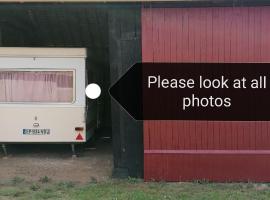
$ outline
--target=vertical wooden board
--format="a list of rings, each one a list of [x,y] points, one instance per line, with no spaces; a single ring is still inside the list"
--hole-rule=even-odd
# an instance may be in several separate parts
[[[225,122],[220,122],[219,125],[219,145],[218,149],[226,149],[226,141],[227,143],[226,138],[226,134],[225,130],[226,132],[226,127],[227,123]]]
[[[259,129],[259,135],[258,136],[260,137],[256,138],[259,140],[257,140],[258,142],[257,147],[258,145],[258,149],[264,149],[264,137],[263,122],[261,121],[259,121],[257,125]]]
[[[230,29],[229,35],[230,37],[230,57],[229,62],[235,62],[237,61],[236,57],[237,59],[237,30],[238,26],[237,21],[237,15],[236,10],[237,8],[233,7],[235,8],[231,8],[232,10],[232,15]]]
[[[248,125],[250,124],[246,122],[242,122],[242,142],[243,140],[242,145],[242,149],[249,149],[250,143],[250,133],[248,129],[249,127]]]
[[[267,137],[269,141],[270,138],[270,122],[268,120],[267,125]],[[268,144],[268,148],[270,149],[270,144]]]
[[[201,42],[200,44],[201,38],[201,28],[200,23],[201,8],[196,8],[192,10],[194,10],[194,13],[192,13],[193,17],[193,21],[192,25],[194,28],[194,43],[193,47],[194,55],[194,59],[193,57],[194,62],[200,62],[201,54],[200,56],[201,50]]]
[[[150,181],[151,181],[158,178],[158,174],[156,169],[155,168],[156,160],[154,159],[154,155],[148,154],[144,154],[144,179]]]
[[[213,124],[213,135],[214,149],[219,149],[220,141],[220,127],[219,123],[221,122],[217,121],[214,121]]]
[[[154,180],[159,180],[163,178],[162,175],[162,159],[160,155],[156,154],[157,155],[153,154],[155,155],[151,155],[152,166],[151,171],[152,175],[151,179]]]
[[[240,36],[241,38],[241,47],[240,51],[244,50],[244,48],[247,52],[248,48],[248,44],[249,40],[248,36],[249,32],[249,26],[248,28],[249,22],[249,12],[248,8],[243,8],[242,11],[242,32]],[[248,53],[245,53],[241,52],[241,58],[240,62],[244,62],[242,61],[248,62],[249,58],[248,57]]]
[[[182,142],[180,136],[179,138],[180,134],[179,133],[182,129],[180,121],[177,121],[177,122],[173,124],[173,140],[174,138],[173,145],[173,149],[181,149],[183,147]]]
[[[238,135],[237,134],[238,122],[231,122],[231,136],[232,136],[230,141],[231,145],[231,149],[236,149],[238,148],[237,137]]]
[[[145,120],[144,122],[144,126],[148,126],[148,129],[149,133],[148,131],[149,143],[149,149],[152,149],[153,147],[153,141],[156,137],[155,138],[152,134],[156,132],[154,127],[153,122],[152,122]]]
[[[220,8],[214,8],[216,9],[212,9],[212,28],[213,26],[212,31],[212,62],[219,62],[219,46],[218,46],[220,39],[219,31],[220,29]]]
[[[184,132],[185,125],[185,121],[178,121],[177,130],[175,130],[175,135],[179,136],[178,137],[178,147],[175,149],[185,149],[185,141],[183,136]]]
[[[189,13],[187,8],[183,9],[181,9],[182,15],[182,45],[181,47],[179,46],[181,49],[180,51],[182,51],[182,62],[188,62],[190,61],[189,56],[189,19]]]
[[[177,124],[177,121],[169,121],[167,124],[168,127],[167,128],[169,131],[168,140],[169,138],[168,144],[167,142],[168,148],[166,149],[175,149],[174,146],[176,146],[174,141],[178,141],[178,137],[174,137],[174,128]],[[166,138],[166,135],[165,136]]]
[[[224,33],[223,44],[222,46],[224,50],[223,60],[220,60],[220,62],[229,62],[230,60],[230,34],[231,18],[231,8],[223,8],[224,10]]]
[[[200,34],[197,33],[200,33],[200,13],[201,9],[199,8],[195,8],[193,12],[193,30],[194,31],[193,36],[193,42],[194,40],[193,49],[193,58],[194,62],[200,62],[200,48],[201,50],[200,43]]]
[[[165,35],[160,37],[164,38],[164,37],[168,38],[166,40],[162,40],[164,47],[164,57],[163,61],[166,62],[172,62],[171,59],[171,33],[174,32],[171,26],[171,23],[173,19],[173,16],[169,9],[164,9],[164,23],[161,32]]]
[[[232,146],[231,142],[232,138],[232,123],[230,122],[226,122],[225,125],[224,133],[225,133],[226,146],[225,149],[232,149]]]
[[[178,181],[179,179],[180,174],[176,172],[179,170],[179,166],[181,161],[179,159],[178,155],[173,154],[171,155],[173,160],[173,161],[170,162],[169,165],[170,168],[168,169],[172,169],[170,171],[170,180],[173,181]]]
[[[249,40],[248,38],[248,45],[249,43],[248,47],[247,52],[248,50],[248,56],[249,62],[256,62],[255,55],[255,25],[254,26],[255,22],[255,9],[253,7],[249,7],[251,8],[248,8],[249,12],[249,17],[248,21],[249,21],[248,27],[249,26],[248,36]]]
[[[179,134],[178,132],[182,130],[179,128],[180,123],[179,125],[179,121],[175,121],[173,122],[172,123],[172,145],[171,149],[179,149]]]
[[[166,12],[171,13],[170,16],[171,16],[169,22],[166,23],[169,23],[170,31],[170,62],[177,62],[177,37],[179,36],[178,33],[178,26],[176,28],[175,25],[178,24],[178,20],[177,9],[173,9],[175,8],[171,9],[166,9]],[[177,30],[173,30],[176,29],[177,29]]]
[[[175,175],[176,173],[177,167],[176,169],[177,165],[177,161],[178,162],[174,154],[170,154],[167,160],[167,169],[166,169],[168,172],[168,180],[173,181],[177,180]],[[170,167],[173,166],[175,167]]]
[[[168,139],[166,133],[167,135],[167,131],[168,131],[166,127],[167,127],[167,122],[165,121],[158,121],[160,128],[160,149],[167,149],[167,144],[168,140],[166,139]]]
[[[144,9],[142,9],[142,16],[141,20],[142,31],[142,60],[144,60],[144,62],[152,62],[153,60],[153,30],[152,14],[152,10]]]
[[[157,124],[156,129],[158,133],[159,133],[157,137],[158,140],[156,142],[156,146],[159,147],[155,149],[166,149],[166,141],[163,139],[164,127],[165,124],[160,121],[156,121],[156,126]]]
[[[152,155],[151,154],[147,155],[151,158],[151,163],[150,176],[151,180],[159,180],[161,173],[160,171],[161,167],[159,164],[159,160],[160,162],[158,155]]]
[[[181,176],[181,177],[180,181],[184,181],[189,177],[191,176],[189,162],[189,157],[183,154],[183,155],[178,156],[180,157],[182,162],[181,161],[181,165],[180,169],[181,171],[182,172],[180,176]]]
[[[189,136],[190,144],[189,149],[196,149],[197,144],[196,143],[197,139],[196,130],[197,126],[196,128],[196,121],[189,121],[189,134],[188,132]]]
[[[159,132],[157,145],[159,148],[157,149],[166,149],[163,147],[166,147],[166,142],[164,142],[163,137],[164,127],[164,123],[163,123],[160,121],[156,121],[157,127],[157,132]]]
[[[168,156],[160,156],[160,157],[162,161],[162,180],[167,180],[168,178],[168,174],[170,169],[166,167],[168,167],[168,160],[170,156],[170,154],[166,155]]]
[[[262,129],[261,122],[256,122],[256,149],[260,149],[262,145],[262,141],[263,143],[262,138]]]
[[[193,158],[192,156],[182,155],[183,163],[182,161],[182,165],[185,167],[181,170],[183,170],[183,173],[181,173],[182,175],[182,180],[186,180],[190,178],[188,177],[194,176],[193,171],[194,171],[194,167],[192,171],[191,168],[193,166],[194,166],[192,162]]]
[[[206,8],[206,34],[207,32],[206,39],[206,50],[205,48],[206,54],[206,62],[213,62],[213,8]]]
[[[175,28],[176,36],[176,52],[177,52],[176,56],[176,60],[173,61],[175,62],[179,62],[177,61],[183,60],[184,62],[183,55],[185,51],[183,49],[183,45],[185,41],[183,40],[184,26],[183,21],[184,17],[184,13],[183,10],[179,11],[179,9],[176,9],[176,22],[174,28]]]
[[[150,156],[148,154],[144,153],[143,161],[144,163],[144,177],[143,175],[144,180],[148,180],[150,179],[149,177],[151,176],[151,172],[152,166],[151,166],[153,162],[152,163],[150,158],[149,158]]]
[[[256,128],[256,122],[251,122],[249,123],[250,137],[250,145],[249,149],[257,149],[255,148],[256,146],[256,131],[255,126]]]
[[[181,137],[183,141],[184,145],[184,149],[188,149],[190,147],[190,143],[189,130],[189,121],[185,120],[184,122],[183,120],[183,130],[181,132]]]
[[[202,133],[203,123],[205,122],[201,121],[196,121],[195,128],[196,128],[195,132],[196,130],[196,149],[201,149],[203,148],[202,143]]]
[[[153,50],[153,58],[152,62],[156,62],[158,61],[160,56],[159,41],[159,24],[158,20],[155,20],[160,18],[159,13],[160,9],[152,9],[152,20],[153,18],[152,25],[152,30],[153,44],[152,48]]]
[[[269,7],[262,7],[261,10],[261,35],[262,33],[261,40],[261,61],[268,62],[270,62],[270,41],[269,37],[270,27],[270,16]]]
[[[156,57],[154,61],[157,62],[162,62],[166,60],[165,55],[165,43],[167,43],[168,39],[168,35],[165,34],[165,9],[163,8],[158,8],[158,19],[155,20],[158,20],[158,37],[159,39],[157,43],[158,53],[159,51],[158,57]],[[166,40],[163,39],[166,38]]]
[[[165,149],[172,149],[172,124],[170,120],[165,120],[167,121],[163,121],[165,122],[161,124],[164,124],[164,131],[162,137],[164,142],[165,140],[166,142],[165,141],[166,145],[164,148]]]
[[[248,122],[243,122],[243,144],[242,149],[250,149],[251,147],[251,138],[250,123]]]
[[[150,134],[151,130],[149,126],[151,124],[147,121],[144,121],[143,134],[144,150],[146,150],[150,149]]]
[[[219,21],[217,29],[216,27],[217,31],[217,34],[219,38],[217,41],[218,51],[218,62],[220,63],[225,61],[225,56],[224,58],[225,53],[224,48],[225,30],[225,8],[219,8],[219,18],[218,22]]]
[[[180,126],[182,129],[178,131],[179,135],[178,138],[179,136],[179,142],[180,140],[179,144],[179,146],[180,144],[179,149],[185,149],[187,148],[189,144],[188,145],[189,141],[187,135],[187,129],[188,129],[187,125],[187,121],[183,120],[185,121],[181,121],[181,126]]]
[[[261,147],[259,148],[263,149],[267,149],[265,150],[269,149],[269,144],[270,138],[268,138],[268,129],[267,124],[268,122],[263,121],[261,122],[262,130],[262,135],[261,133],[262,140]]]
[[[214,122],[212,121],[208,121],[207,126],[207,131],[208,135],[207,133],[208,140],[208,144],[207,148],[210,149],[215,149],[214,144],[214,136],[215,138],[214,133],[215,135],[214,130]]]
[[[202,123],[201,121],[201,149],[208,149],[208,123],[207,121],[203,121]]]
[[[154,122],[149,122],[150,134],[149,133],[150,139],[150,149],[159,149],[160,147],[160,130],[158,125],[159,125],[158,121],[152,121]]]
[[[171,180],[171,168],[170,166],[174,159],[172,154],[168,154],[167,156],[164,156],[164,163],[165,165],[163,171],[164,169],[164,180]]]
[[[238,142],[237,148],[239,149],[243,149],[243,145],[244,147],[243,142],[244,142],[243,139],[243,123],[239,123],[236,125],[238,125],[236,130],[237,134],[237,144]]]
[[[176,176],[177,172],[178,169],[179,171],[179,165],[177,156],[173,154],[171,154],[166,157],[168,158],[167,161],[168,161],[166,170],[168,171],[167,178],[167,180],[172,181],[173,181],[177,180]]]
[[[204,175],[206,175],[203,169],[199,167],[197,167],[196,172],[196,176],[195,174],[196,180],[207,180],[206,177],[208,177]],[[196,160],[196,165],[198,166],[202,166],[204,161],[204,159],[203,155],[199,155]]]
[[[207,10],[205,9],[201,9],[200,14],[200,62],[206,62],[207,60],[207,53],[206,49],[207,45],[207,18],[206,20],[207,14]]]
[[[235,136],[236,148],[237,150],[241,150],[242,148],[241,143],[242,145],[242,140],[241,142],[242,136],[241,138],[242,134],[241,122],[239,123],[240,122],[236,122],[235,125],[235,130],[234,134]]]
[[[255,55],[254,53],[255,58],[255,62],[260,62],[261,60],[261,40],[262,32],[261,28],[262,22],[261,15],[262,15],[261,11],[261,7],[256,7],[254,8],[255,16],[254,26],[255,32],[254,39],[255,44],[254,45]]]
[[[195,10],[190,8],[188,8],[188,13],[187,11],[188,19],[188,44],[187,48],[188,54],[187,61],[190,62],[196,62],[195,57],[195,51],[194,53],[195,45],[195,33],[196,29],[193,23],[195,23]]]
[[[258,128],[259,130],[258,126],[258,122],[254,122],[254,149],[257,149],[258,145],[259,135],[259,133]]]
[[[243,31],[242,33],[243,27],[243,9],[241,8],[236,8],[235,11],[235,19],[237,28],[236,29],[236,45],[235,49],[236,49],[235,53],[236,53],[235,57],[235,61],[238,62],[242,62],[243,60],[242,56],[243,54],[243,47],[242,49],[243,41]]]

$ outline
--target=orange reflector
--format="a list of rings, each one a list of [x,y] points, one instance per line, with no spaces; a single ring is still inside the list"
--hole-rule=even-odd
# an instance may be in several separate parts
[[[82,127],[75,127],[75,131],[83,131],[85,129]]]

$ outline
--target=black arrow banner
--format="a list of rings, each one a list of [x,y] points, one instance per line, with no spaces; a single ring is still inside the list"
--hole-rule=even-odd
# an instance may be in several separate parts
[[[111,95],[131,116],[137,120],[203,120],[226,121],[270,121],[270,64],[266,63],[137,63],[128,70],[109,90]]]

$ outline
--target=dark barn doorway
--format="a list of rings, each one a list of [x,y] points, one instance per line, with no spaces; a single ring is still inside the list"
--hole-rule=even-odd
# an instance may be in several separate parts
[[[50,4],[31,4],[23,3],[21,4],[2,4],[0,7],[0,46],[5,47],[80,47],[87,48],[88,55],[87,60],[87,74],[89,83],[93,82],[98,83],[101,87],[103,92],[99,99],[94,101],[88,100],[89,106],[87,125],[90,126],[94,123],[97,123],[99,128],[96,135],[101,136],[112,137],[112,150],[114,167],[114,171],[113,175],[117,177],[125,177],[129,176],[138,177],[143,177],[143,151],[142,128],[142,122],[136,122],[111,99],[108,92],[109,86],[113,83],[133,64],[141,61],[141,39],[140,4],[104,4],[100,3],[78,4],[64,4],[60,3]],[[34,149],[38,149],[43,145],[39,145]],[[95,118],[96,114],[98,117],[97,121]]]

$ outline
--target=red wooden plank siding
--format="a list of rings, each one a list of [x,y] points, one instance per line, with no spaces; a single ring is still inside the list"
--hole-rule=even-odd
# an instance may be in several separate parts
[[[246,180],[259,181],[270,181],[270,122],[248,122],[180,121],[144,121],[144,180],[153,180],[180,181],[200,179],[207,179],[217,181],[242,181]],[[270,7],[245,7],[231,8],[142,8],[142,58],[144,62],[270,62]]]

